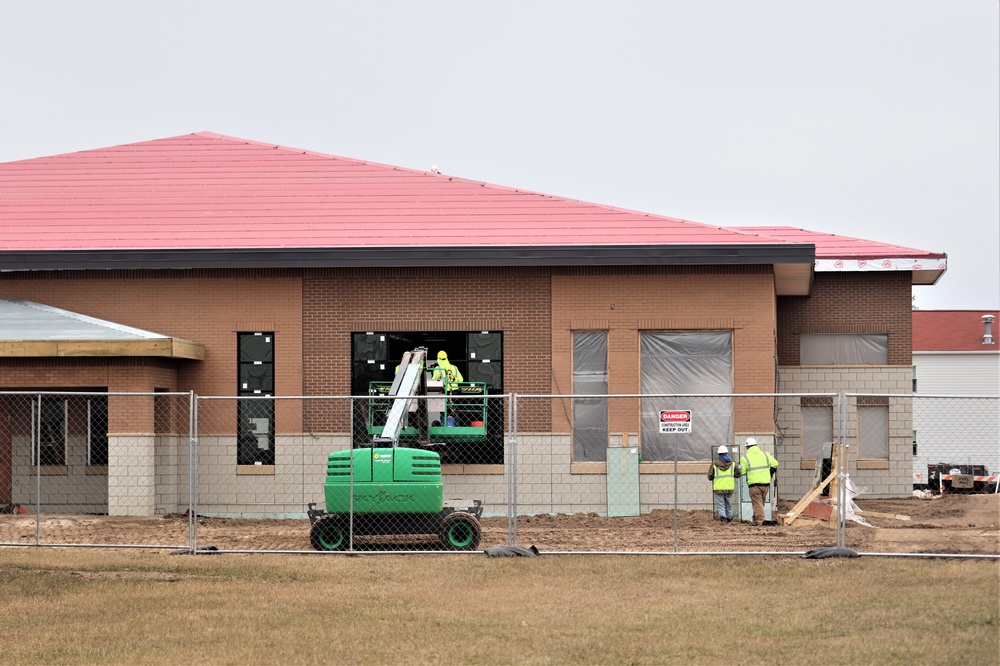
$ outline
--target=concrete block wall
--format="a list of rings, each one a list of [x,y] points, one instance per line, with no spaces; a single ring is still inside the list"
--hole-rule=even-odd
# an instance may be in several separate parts
[[[566,434],[522,433],[517,437],[517,457],[516,502],[518,515],[573,513],[607,513],[607,478],[605,473],[574,473],[569,453],[570,436]],[[506,483],[503,476],[470,476],[464,477],[446,476],[446,487],[467,493],[466,497],[483,499],[492,509],[506,513]],[[654,473],[640,469],[639,487],[640,511],[644,513],[659,509],[673,509],[675,502],[673,470]],[[711,507],[711,486],[706,477],[705,472],[677,474],[677,502],[680,509],[702,509]]]
[[[281,452],[273,468],[263,469],[261,474],[238,474],[235,458],[236,438],[229,436],[204,436],[199,438],[197,462],[198,486],[198,513],[205,515],[222,515],[234,517],[304,517],[308,503],[315,502],[321,509],[325,502],[323,487],[326,475],[326,463],[329,452],[349,449],[349,435],[307,435],[278,435],[275,442],[276,449]]]
[[[156,435],[154,439],[154,461],[155,477],[154,514],[159,515],[182,513],[188,509],[190,496],[188,472],[190,468],[189,453],[189,439],[187,435]]]
[[[154,516],[155,496],[155,439],[152,435],[146,436],[131,435],[125,436],[109,435],[108,488],[107,511],[110,516]]]
[[[782,367],[779,371],[779,392],[792,394],[779,399],[778,425],[781,435],[776,454],[781,464],[780,485],[782,498],[800,498],[813,487],[816,473],[814,469],[802,469],[800,394],[841,393],[909,395],[911,390],[912,370],[908,367],[883,366],[863,367]],[[849,444],[849,474],[856,485],[866,489],[864,497],[908,497],[912,492],[912,401],[906,398],[886,398],[889,408],[889,425],[888,459],[882,467],[872,467],[878,463],[863,463],[859,469],[857,439],[857,399],[848,398],[844,433],[839,432],[839,407],[835,397],[833,403],[834,437]]]

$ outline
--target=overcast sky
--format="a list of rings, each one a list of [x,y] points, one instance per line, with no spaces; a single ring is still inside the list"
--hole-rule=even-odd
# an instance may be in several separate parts
[[[1000,304],[1000,6],[996,0],[789,1],[717,0],[642,2],[499,1],[168,0],[5,0],[0,6],[0,162],[64,153],[204,131],[423,170],[435,166],[450,175],[723,226],[785,225],[947,253],[949,268],[937,285],[913,288],[920,309],[997,309]]]

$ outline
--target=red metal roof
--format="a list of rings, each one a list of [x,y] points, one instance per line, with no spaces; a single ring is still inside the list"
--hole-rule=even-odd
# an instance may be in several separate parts
[[[913,310],[912,315],[912,348],[913,352],[926,351],[964,351],[995,352],[1000,351],[1000,311],[960,310]],[[983,345],[984,328],[983,315],[992,315],[996,318],[992,323],[991,328],[994,345]]]
[[[728,229],[780,240],[810,243],[816,245],[816,259],[834,259],[867,260],[891,258],[903,258],[924,260],[947,259],[945,253],[927,251],[862,239],[812,231],[786,226],[735,226]]]
[[[793,242],[666,217],[481,183],[452,176],[383,165],[202,132],[196,134],[0,164],[0,248],[10,251],[169,249],[431,247],[694,245],[791,246]]]
[[[927,251],[862,239],[817,232],[784,226],[746,227],[727,227],[745,233],[753,233],[778,240],[812,243],[815,247],[815,263],[814,268],[815,272],[908,271],[912,273],[912,284],[935,284],[947,269],[947,257],[945,253]]]

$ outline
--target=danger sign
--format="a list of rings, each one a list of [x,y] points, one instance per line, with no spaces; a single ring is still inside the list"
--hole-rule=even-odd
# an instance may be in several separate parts
[[[659,433],[690,433],[692,430],[692,412],[689,410],[661,410],[659,413]]]

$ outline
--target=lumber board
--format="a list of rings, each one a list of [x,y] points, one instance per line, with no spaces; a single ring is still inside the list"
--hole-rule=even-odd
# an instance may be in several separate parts
[[[838,525],[836,521],[822,520],[806,516],[800,516],[796,524],[797,526],[806,525],[819,525],[827,527],[834,530]]]
[[[782,523],[786,525],[791,524],[801,513],[804,508],[814,501],[831,482],[836,477],[836,471],[832,471],[820,484],[816,486],[810,491],[788,512],[782,516]]]
[[[894,519],[898,520],[907,521],[911,520],[911,517],[907,515],[861,510],[857,510],[855,513],[862,516],[870,516]]]

